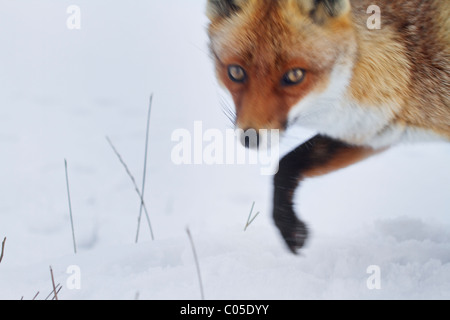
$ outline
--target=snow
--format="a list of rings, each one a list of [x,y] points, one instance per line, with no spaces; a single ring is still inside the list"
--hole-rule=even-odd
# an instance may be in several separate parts
[[[32,299],[39,290],[38,299],[44,299],[52,290],[49,266],[53,268],[56,282],[62,284],[59,299],[201,299],[195,264],[186,229],[190,229],[196,246],[206,299],[450,299],[450,146],[444,142],[401,146],[342,171],[303,182],[297,196],[297,212],[310,226],[312,234],[307,246],[300,256],[293,256],[286,249],[271,220],[271,177],[261,175],[258,165],[175,165],[171,160],[173,130],[184,128],[192,131],[195,121],[203,121],[203,127],[226,131],[230,124],[221,110],[220,100],[227,96],[216,83],[207,47],[204,0],[143,1],[106,1],[0,0],[0,149],[2,154],[0,172],[0,238],[7,237],[3,260],[0,264],[0,299]],[[104,138],[109,135],[140,185],[142,177],[147,110],[150,93],[154,94],[150,133],[147,183],[144,196],[155,235],[154,242],[143,220],[138,244],[134,243],[140,202],[128,176]],[[78,253],[74,255],[65,181],[64,158],[68,163],[74,222]],[[297,128],[287,133],[281,149],[285,152],[313,134]],[[66,28],[67,8],[74,3],[81,8],[81,30],[70,30]],[[370,266],[379,266],[381,289],[369,289]],[[79,266],[80,289],[71,287],[72,274],[66,272],[70,266]],[[244,229],[253,200],[260,214],[244,233]]]

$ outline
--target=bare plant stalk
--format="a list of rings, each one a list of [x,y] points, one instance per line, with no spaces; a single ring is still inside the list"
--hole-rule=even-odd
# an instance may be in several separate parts
[[[257,212],[253,218],[248,222],[247,229],[249,225],[250,226],[260,213],[261,212]]]
[[[47,295],[48,296],[44,299],[47,300],[53,295],[52,300],[54,299],[54,290],[53,290]],[[62,287],[59,282],[56,286],[57,291],[56,291],[58,294],[61,289]]]
[[[189,238],[193,253],[196,265],[197,273],[199,282],[201,297],[202,300],[205,300],[204,296],[204,292],[203,287],[201,275],[199,263],[195,247],[191,233],[189,229],[190,228],[186,228],[186,231]]]
[[[134,177],[131,173],[128,167],[118,151],[117,150],[112,142],[109,138],[110,137],[106,137],[106,139],[114,152],[123,166],[127,174],[131,180],[134,186],[135,190],[139,197],[145,213],[148,224],[150,231],[152,240],[154,240],[154,237],[150,219],[148,213],[142,194],[139,189],[137,185]]]
[[[57,294],[59,294],[59,293],[62,288],[62,286],[60,286],[57,290],[55,295],[53,296],[52,300],[59,300],[57,298]]]
[[[34,299],[35,301],[40,292],[38,291],[35,295],[32,300],[34,301]]]
[[[245,232],[249,224],[249,222],[251,218],[252,213],[254,208],[255,202],[253,202],[249,215],[247,220],[246,225],[244,229]]]
[[[53,288],[54,298],[56,300],[58,300],[57,292],[54,279],[52,267],[50,265],[50,271],[52,283]]]
[[[146,178],[148,151],[149,131],[150,123],[151,113],[153,97],[153,93],[150,97],[148,112],[146,130],[145,148],[144,157],[143,177],[142,180],[142,186],[141,190],[143,196],[144,195]],[[143,201],[141,201],[140,206],[138,218],[138,222],[136,236],[135,242],[138,243],[140,228],[141,221],[143,208]]]
[[[66,185],[67,189],[68,201],[69,210],[72,233],[72,236],[74,252],[75,254],[77,253],[77,249],[76,244],[74,227],[72,211],[71,199],[70,192],[69,183],[68,172],[68,168],[67,161],[65,158],[64,163],[65,161],[65,167]]]
[[[247,229],[260,213],[261,212],[257,212],[253,218],[252,217],[252,213],[254,208],[255,202],[253,202],[248,219],[246,225],[244,229],[245,232]]]
[[[6,237],[5,237],[2,243],[0,257],[0,264],[2,260],[4,255],[4,249],[6,241]]]

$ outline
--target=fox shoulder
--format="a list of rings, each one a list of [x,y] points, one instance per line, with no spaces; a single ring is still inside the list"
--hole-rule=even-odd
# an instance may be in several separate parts
[[[417,0],[399,1],[377,0],[363,0],[361,1],[352,1],[353,16],[359,39],[358,44],[360,57],[355,66],[351,90],[352,97],[365,104],[388,107],[392,117],[391,124],[411,131],[421,131],[450,140],[450,2],[437,0]],[[366,25],[367,15],[360,14],[373,4],[377,5],[381,11],[381,30],[369,30]]]

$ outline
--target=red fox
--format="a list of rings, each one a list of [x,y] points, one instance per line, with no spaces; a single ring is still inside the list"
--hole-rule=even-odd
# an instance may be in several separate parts
[[[293,207],[293,194],[302,179],[326,174],[353,164],[403,141],[430,139],[450,140],[450,1],[446,0],[207,0],[207,15],[210,20],[208,31],[211,53],[215,62],[218,81],[231,93],[236,109],[236,125],[242,129],[278,129],[282,131],[295,124],[314,129],[319,134],[295,149],[280,161],[278,173],[274,177],[273,215],[275,223],[290,250],[296,254],[304,245],[309,233],[306,225],[296,217]],[[367,10],[372,4],[381,8],[381,29],[369,30],[367,23],[369,16]]]

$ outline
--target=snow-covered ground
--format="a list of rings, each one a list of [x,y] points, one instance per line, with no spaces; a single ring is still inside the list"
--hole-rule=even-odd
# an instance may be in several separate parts
[[[53,268],[55,282],[62,284],[59,299],[200,299],[195,263],[186,229],[190,229],[196,246],[206,299],[320,299],[324,298],[389,299],[450,299],[450,145],[442,143],[401,146],[343,171],[305,182],[298,194],[298,211],[313,231],[310,241],[301,256],[292,256],[285,248],[271,220],[271,176],[261,176],[258,165],[176,166],[170,158],[175,143],[170,138],[175,129],[185,128],[192,131],[195,121],[202,121],[204,128],[228,129],[229,122],[222,112],[220,101],[226,96],[217,86],[208,54],[203,0],[133,1],[0,0],[0,241],[7,236],[3,260],[0,264],[0,299],[32,299],[39,290],[38,300],[45,298],[52,288],[49,266]],[[131,181],[104,138],[109,135],[140,185],[142,180],[147,109],[150,93],[154,94],[150,133],[147,180],[144,196],[156,238],[152,242],[146,223],[142,224],[139,244],[134,243],[140,202]],[[78,253],[74,255],[65,181],[64,158],[68,161],[74,224]],[[81,30],[69,30],[66,25],[68,6],[76,4],[81,10]],[[284,152],[314,134],[296,129],[289,132],[283,143]],[[253,202],[260,214],[244,233],[244,228]],[[378,289],[368,289],[375,278],[382,286]],[[74,280],[80,280],[81,288],[73,288]]]

